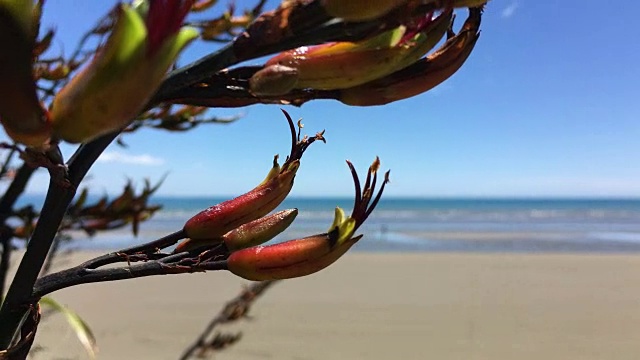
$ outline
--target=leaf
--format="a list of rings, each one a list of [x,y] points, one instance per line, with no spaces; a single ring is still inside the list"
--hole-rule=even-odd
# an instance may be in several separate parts
[[[44,306],[48,306],[54,310],[63,314],[71,327],[74,331],[80,342],[83,346],[91,359],[95,359],[97,350],[96,340],[91,330],[85,321],[80,316],[70,309],[64,306],[50,297],[44,297],[40,300],[40,304]]]

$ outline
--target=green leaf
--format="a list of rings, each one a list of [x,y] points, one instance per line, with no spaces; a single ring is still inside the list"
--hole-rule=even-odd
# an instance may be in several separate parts
[[[54,310],[61,313],[65,316],[67,321],[90,357],[91,359],[95,359],[97,350],[96,340],[91,330],[85,321],[77,314],[75,312],[59,303],[50,297],[44,297],[40,300],[40,304],[44,306],[48,306]]]

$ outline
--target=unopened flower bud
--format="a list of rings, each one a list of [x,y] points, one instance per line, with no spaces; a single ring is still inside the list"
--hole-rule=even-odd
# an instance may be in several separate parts
[[[260,245],[272,239],[290,226],[298,214],[298,209],[291,209],[287,210],[283,210],[245,224],[229,232],[223,236],[223,241],[229,251],[233,252],[242,249]]]
[[[234,274],[248,280],[259,281],[285,279],[309,275],[321,270],[332,264],[359,240],[361,236],[348,239],[340,245],[332,248],[327,234],[300,239],[287,241],[282,243],[245,249],[232,253],[227,260],[228,269]]]
[[[180,27],[194,0],[177,0],[171,1],[155,0],[149,2],[147,12],[137,10],[126,5],[120,5],[118,17],[113,30],[105,45],[97,51],[91,63],[70,81],[57,95],[54,100],[51,115],[55,135],[69,142],[87,142],[100,136],[123,128],[133,120],[156,90],[167,71],[184,47],[198,36],[196,29]]]
[[[446,11],[433,20],[430,14],[410,26],[404,26],[385,32],[370,39],[356,43],[348,42],[331,43],[299,48],[280,53],[266,62],[264,69],[254,74],[250,81],[251,91],[258,95],[280,95],[289,92],[292,88],[299,89],[310,88],[320,90],[328,90],[350,88],[385,76],[411,65],[434,47],[445,34],[450,25],[452,12]]]
[[[369,106],[382,105],[414,96],[432,89],[446,80],[459,70],[471,53],[479,37],[479,29],[481,13],[481,8],[474,8],[470,10],[470,15],[462,29],[458,34],[447,40],[443,46],[432,54],[410,66],[400,71],[374,81],[340,91],[339,100],[347,105],[360,106]]]
[[[325,141],[321,132],[311,138],[305,137],[301,139],[299,133],[296,135],[295,127],[289,115],[283,110],[289,124],[292,137],[292,144],[291,151],[281,168],[275,157],[272,169],[262,183],[250,191],[233,199],[213,206],[199,213],[187,221],[184,227],[185,235],[192,239],[207,239],[218,238],[241,225],[262,217],[274,210],[286,197],[292,188],[295,176],[300,164],[300,160],[304,152],[309,145],[317,140]]]
[[[252,93],[258,96],[274,96],[288,93],[290,91],[295,88],[298,80],[298,73],[297,69],[291,67],[280,65],[272,65],[264,68],[255,73],[250,79],[249,83]]]
[[[203,239],[197,240],[191,239],[187,239],[179,244],[174,251],[176,253],[187,251],[206,246],[224,243],[227,249],[231,252],[250,247],[260,245],[270,240],[288,228],[294,220],[298,213],[298,209],[290,209],[274,213],[244,224],[224,234],[221,238]]]
[[[360,183],[352,164],[348,162],[356,187],[356,198],[351,216],[346,217],[342,209],[336,207],[335,218],[328,232],[303,238],[267,246],[259,246],[240,250],[233,253],[227,258],[227,264],[229,271],[246,279],[259,281],[291,278],[309,275],[325,268],[337,260],[362,237],[353,235],[371,213],[377,204],[388,181],[388,171],[385,175],[385,179],[376,196],[372,201],[373,194],[377,179],[377,171],[379,167],[378,158],[370,167],[362,192]]]

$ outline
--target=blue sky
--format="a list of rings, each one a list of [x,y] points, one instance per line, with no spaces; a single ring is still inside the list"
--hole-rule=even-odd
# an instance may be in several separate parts
[[[302,117],[309,134],[325,128],[328,143],[313,145],[304,158],[292,194],[296,196],[351,196],[353,189],[344,159],[350,159],[363,172],[376,155],[380,156],[384,169],[392,169],[392,183],[388,188],[388,196],[455,197],[555,197],[640,197],[640,100],[640,49],[636,43],[640,30],[635,24],[640,5],[637,0],[625,0],[606,7],[597,1],[492,0],[483,17],[482,34],[474,52],[461,70],[444,84],[428,93],[382,107],[356,108],[329,101],[311,102],[300,108],[286,107],[294,118]],[[166,195],[236,195],[250,189],[262,180],[269,168],[273,154],[288,152],[288,128],[277,106],[254,106],[245,109],[211,110],[214,115],[245,114],[243,119],[231,125],[207,126],[185,134],[173,134],[152,130],[143,130],[125,137],[129,149],[112,145],[91,172],[88,182],[96,193],[119,191],[128,177],[141,182],[146,175],[155,181],[168,172],[169,176],[159,193]],[[69,51],[82,32],[114,3],[107,1],[61,0],[46,3],[44,26],[56,26],[59,36],[53,49]],[[183,65],[198,55],[214,49],[214,44],[193,47],[180,61]],[[29,186],[29,192],[43,192],[48,179],[43,172]],[[226,2],[222,1],[212,10],[219,13]],[[238,8],[243,8],[251,2],[237,1]],[[68,155],[74,148],[65,146]],[[461,11],[458,21],[467,15]]]

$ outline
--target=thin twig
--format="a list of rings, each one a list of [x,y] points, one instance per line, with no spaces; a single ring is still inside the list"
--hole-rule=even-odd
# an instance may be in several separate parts
[[[274,280],[270,281],[256,282],[245,288],[238,296],[226,303],[223,309],[212,319],[199,336],[184,352],[179,359],[182,360],[187,360],[194,356],[194,353],[199,350],[202,352],[206,351],[207,346],[210,342],[207,341],[217,326],[226,323],[237,320],[246,316],[254,302],[270,287],[278,282]]]
[[[225,260],[198,263],[191,266],[173,265],[167,265],[157,261],[152,261],[125,267],[98,269],[87,269],[81,265],[65,270],[45,276],[37,280],[33,288],[32,300],[36,301],[43,296],[55,291],[68,287],[83,284],[98,282],[104,282],[150,276],[199,272],[218,270],[227,270],[227,261]]]
[[[172,245],[185,237],[184,231],[180,230],[156,240],[143,244],[113,252],[88,260],[77,266],[39,278],[34,285],[33,299],[37,299],[51,292],[67,287],[85,283],[111,281],[132,278],[157,275],[184,273],[226,269],[226,260],[215,257],[201,258],[199,250],[174,254],[166,254],[157,252]],[[101,267],[125,261],[129,265],[124,267],[98,269]],[[142,264],[131,265],[130,262],[144,261]]]
[[[89,269],[93,269],[110,264],[126,261],[126,255],[143,254],[148,255],[156,252],[160,250],[173,245],[185,237],[183,229],[151,242],[110,253],[87,261],[80,266]]]

